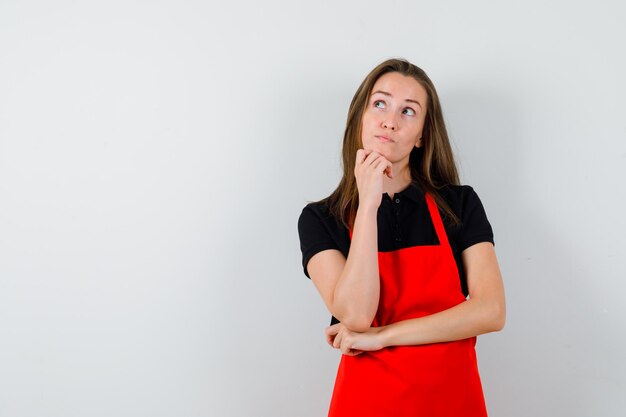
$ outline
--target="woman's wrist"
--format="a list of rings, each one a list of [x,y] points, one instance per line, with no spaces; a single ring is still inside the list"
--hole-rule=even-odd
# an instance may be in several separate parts
[[[356,216],[359,217],[376,217],[377,215],[378,207],[371,205],[360,204],[357,210]]]
[[[386,325],[384,326],[376,327],[372,328],[375,329],[379,342],[381,346],[381,349],[384,348],[391,346],[390,343],[388,330],[388,326]]]

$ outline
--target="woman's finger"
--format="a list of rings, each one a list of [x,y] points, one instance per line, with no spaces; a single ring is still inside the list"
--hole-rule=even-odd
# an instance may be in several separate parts
[[[332,347],[333,347],[333,343],[335,338],[336,330],[335,332],[335,328],[336,327],[330,326],[326,328],[324,332],[327,343]]]
[[[388,168],[390,172],[391,166],[391,162],[386,159],[386,158],[382,157],[378,160],[377,160],[375,164],[372,164],[373,169],[377,172],[383,174]]]
[[[349,335],[349,331],[346,327],[342,325],[339,329],[339,330],[336,336],[336,340],[334,342],[335,347],[341,350],[341,346]]]
[[[393,163],[389,162],[388,163],[384,171],[384,172],[389,178],[393,178],[392,171],[392,164]]]
[[[364,159],[372,153],[374,151],[371,149],[363,149],[364,157]]]
[[[341,344],[342,336],[342,332],[339,332],[335,337],[333,343],[333,347],[336,348],[340,348]]]
[[[363,149],[358,149],[357,152],[356,157],[356,161],[357,165],[358,165],[362,164],[365,159],[367,155]]]
[[[358,149],[357,152],[357,159],[356,157],[357,166],[362,164],[369,158],[371,154],[376,152],[369,149]]]
[[[382,171],[380,171],[383,175],[387,175],[389,178],[393,178],[392,173],[392,163],[388,161],[386,161],[382,166]]]
[[[380,167],[385,167],[388,162],[385,158],[381,156],[381,157],[372,163],[372,167],[377,170],[381,171],[384,169]]]
[[[325,334],[331,336],[337,334],[340,330],[341,323],[338,323],[334,324],[325,328]]]
[[[382,158],[382,155],[375,151],[371,151],[369,155],[367,155],[367,156],[363,162],[364,165],[372,165],[378,158]]]
[[[326,335],[326,340],[329,345],[329,346],[333,347],[334,337],[333,335]]]
[[[343,338],[341,344],[341,350],[343,354],[350,355],[352,352],[352,350],[350,338]]]

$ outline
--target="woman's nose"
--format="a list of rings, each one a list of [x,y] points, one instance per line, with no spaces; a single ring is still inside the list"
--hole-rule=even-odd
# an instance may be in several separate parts
[[[385,129],[390,128],[391,130],[395,130],[396,129],[396,125],[395,121],[387,120],[389,121],[383,121],[383,124],[382,124]]]

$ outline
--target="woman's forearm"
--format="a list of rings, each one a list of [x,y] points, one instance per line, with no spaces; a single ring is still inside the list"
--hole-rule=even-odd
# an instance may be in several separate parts
[[[417,345],[458,340],[467,338],[481,334],[501,330],[504,325],[504,313],[503,308],[494,303],[481,299],[470,299],[450,308],[428,316],[400,321],[386,326],[381,327],[379,334],[383,341],[384,346]]]
[[[348,256],[342,273],[335,287],[333,299],[333,305],[336,316],[345,326],[354,331],[364,331],[369,328],[378,308],[380,292],[380,284],[378,260],[377,208],[359,208],[357,212]]]

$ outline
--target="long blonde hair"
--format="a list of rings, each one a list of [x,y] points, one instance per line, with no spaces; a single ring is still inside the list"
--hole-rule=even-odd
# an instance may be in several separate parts
[[[459,223],[458,217],[440,195],[437,191],[446,185],[459,185],[459,178],[443,117],[439,99],[435,88],[432,82],[423,70],[404,59],[390,59],[381,63],[368,74],[355,93],[350,105],[343,139],[342,158],[343,175],[339,184],[332,194],[319,202],[328,204],[330,213],[340,220],[346,227],[352,229],[359,203],[357,183],[354,174],[357,149],[361,148],[362,120],[372,89],[379,77],[390,72],[397,72],[403,75],[412,77],[424,87],[428,95],[427,111],[422,136],[423,145],[419,148],[414,147],[410,154],[409,165],[412,180],[425,192],[429,192],[443,212],[444,218],[450,219],[454,225]]]

